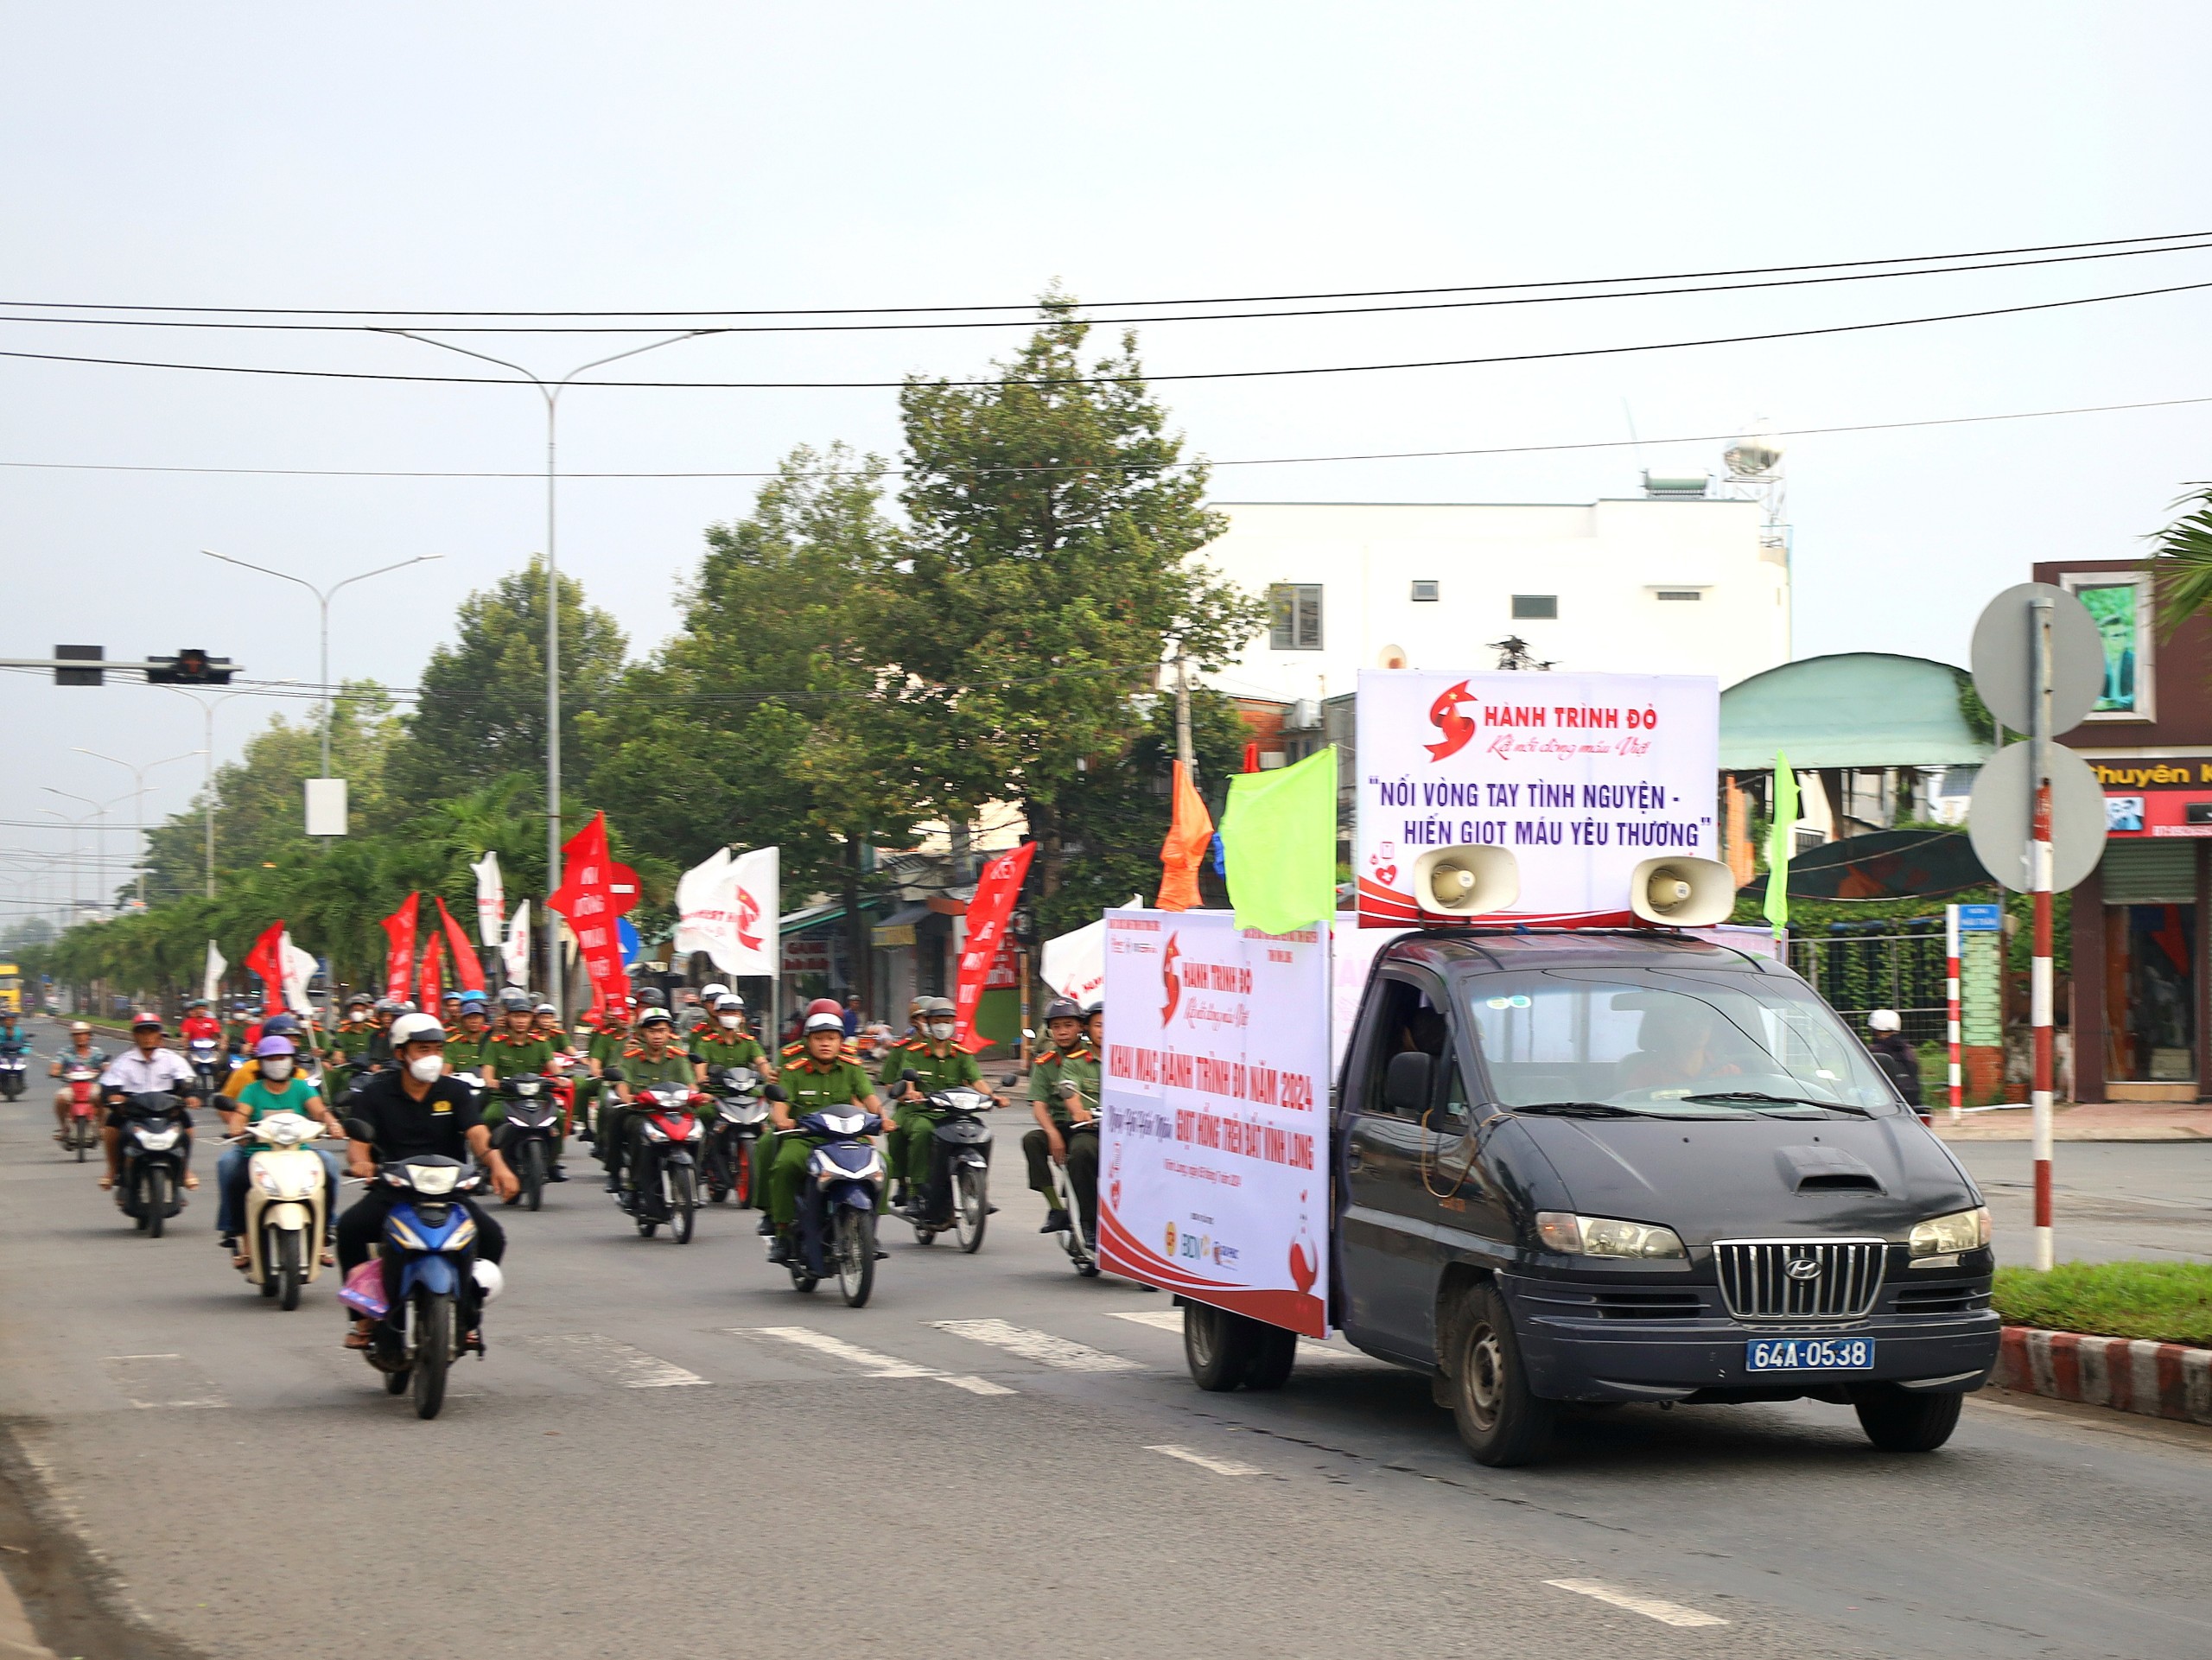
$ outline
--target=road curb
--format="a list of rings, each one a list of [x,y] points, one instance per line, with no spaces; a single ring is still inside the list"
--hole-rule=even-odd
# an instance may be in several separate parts
[[[1992,1381],[2014,1391],[2165,1419],[2212,1424],[2212,1349],[2008,1325],[2003,1328],[1999,1358]]]

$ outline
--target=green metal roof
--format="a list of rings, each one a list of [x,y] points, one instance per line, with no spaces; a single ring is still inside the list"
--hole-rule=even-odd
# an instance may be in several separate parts
[[[1779,749],[1793,768],[1973,766],[1987,760],[1994,747],[1971,729],[1961,707],[1961,688],[1971,684],[1962,670],[1936,661],[1892,653],[1838,653],[1787,664],[1738,683],[1720,694],[1719,765],[1726,771],[1770,771]]]

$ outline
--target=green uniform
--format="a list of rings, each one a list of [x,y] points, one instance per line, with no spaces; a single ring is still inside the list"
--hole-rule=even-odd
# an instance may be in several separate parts
[[[626,1046],[618,1061],[625,1082],[633,1092],[652,1084],[673,1083],[693,1087],[696,1069],[689,1055],[672,1046],[657,1061],[639,1046]],[[612,1171],[623,1168],[628,1157],[628,1131],[636,1110],[609,1099],[602,1102],[599,1116],[598,1147],[601,1159]]]
[[[758,1072],[768,1062],[766,1051],[755,1038],[747,1033],[726,1034],[717,1029],[711,1036],[694,1036],[690,1045],[692,1056],[708,1068],[709,1078],[722,1069],[742,1067]]]
[[[531,1034],[518,1038],[508,1030],[489,1030],[481,1040],[449,1039],[445,1050],[451,1070],[476,1072],[487,1064],[502,1080],[528,1075],[550,1076],[554,1047],[548,1040]],[[495,1131],[505,1123],[504,1103],[498,1091],[486,1089],[480,1100],[481,1120]],[[564,1150],[569,1125],[564,1116],[552,1152],[556,1161]],[[472,1064],[463,1065],[463,1055],[474,1055]]]
[[[373,1021],[340,1023],[327,1034],[326,1064],[332,1074],[330,1084],[333,1098],[342,1100],[355,1078],[359,1075],[371,1036],[376,1029]]]
[[[864,1102],[874,1091],[873,1084],[861,1064],[842,1053],[826,1063],[804,1054],[788,1060],[778,1080],[786,1096],[786,1110],[793,1122],[816,1112]],[[781,1135],[768,1174],[768,1205],[771,1221],[781,1231],[795,1226],[798,1214],[798,1193],[810,1154],[823,1142],[821,1137],[805,1134]]]
[[[449,1072],[479,1073],[487,1059],[497,1063],[498,1054],[492,1049],[493,1035],[488,1030],[481,1035],[473,1038],[457,1029],[447,1040],[444,1054]]]
[[[620,1024],[600,1027],[595,1024],[584,1052],[586,1059],[601,1065],[619,1065],[620,1056],[628,1041],[626,1028]],[[580,1110],[585,1110],[605,1097],[611,1098],[600,1079],[580,1072],[575,1075],[576,1101]],[[593,1138],[596,1137],[595,1120],[587,1118],[586,1123],[594,1123]]]
[[[981,1071],[975,1056],[946,1041],[943,1056],[933,1053],[938,1046],[926,1040],[912,1039],[892,1046],[880,1074],[886,1098],[895,1098],[909,1079],[924,1096],[958,1086],[982,1087]],[[921,1102],[901,1102],[894,1109],[895,1124],[888,1137],[888,1163],[895,1177],[918,1186],[928,1177],[931,1134],[939,1114]]]
[[[1042,1105],[1065,1138],[1072,1116],[1058,1090],[1063,1081],[1076,1084],[1083,1103],[1094,1117],[1097,1115],[1101,1066],[1096,1053],[1085,1040],[1069,1051],[1053,1048],[1034,1064],[1030,1078],[1029,1099]],[[1052,1172],[1049,1141],[1042,1128],[1033,1128],[1023,1136],[1023,1147],[1030,1185],[1056,1211],[1060,1204]],[[1071,1148],[1071,1173],[1081,1195],[1088,1184],[1095,1182],[1096,1142],[1086,1135],[1079,1162]]]

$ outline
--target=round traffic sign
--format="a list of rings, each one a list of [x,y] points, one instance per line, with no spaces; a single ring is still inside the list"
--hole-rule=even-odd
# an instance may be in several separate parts
[[[1980,769],[1970,800],[1968,830],[1974,854],[1993,878],[2013,891],[2029,891],[2031,881],[2026,847],[2032,820],[2030,769],[2032,744],[2021,742],[2005,747]],[[2049,747],[2052,799],[2053,891],[2069,891],[2095,868],[2104,850],[2107,822],[2104,793],[2091,766],[2072,751],[2054,744]]]
[[[2103,644],[2094,620],[2075,595],[2051,583],[2027,582],[2004,590],[1987,604],[1976,623],[1972,639],[1970,662],[1976,690],[1997,720],[2007,728],[2024,734],[2032,729],[2034,700],[2031,600],[2051,599],[2052,737],[2070,731],[2090,712],[2103,686],[2105,671]]]

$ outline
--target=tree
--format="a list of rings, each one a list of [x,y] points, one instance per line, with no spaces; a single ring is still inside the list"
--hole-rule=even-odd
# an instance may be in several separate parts
[[[992,381],[980,386],[912,379],[900,393],[909,474],[902,495],[914,537],[911,576],[902,582],[894,662],[912,679],[901,698],[947,741],[943,792],[958,810],[993,798],[1018,801],[1039,846],[1033,892],[1049,903],[1069,879],[1071,847],[1114,843],[1117,838],[1082,821],[1122,800],[1087,783],[1122,766],[1145,722],[1132,698],[1155,687],[1163,657],[1179,647],[1198,671],[1219,666],[1259,629],[1263,608],[1192,558],[1225,524],[1205,507],[1206,469],[1182,460],[1182,442],[1144,381],[1133,334],[1086,369],[1080,357],[1089,326],[1076,320],[1074,300],[1052,293],[1043,299],[1044,323]]]
[[[904,602],[899,538],[880,509],[883,463],[835,446],[824,455],[798,448],[760,493],[751,515],[707,531],[708,554],[686,594],[682,627],[658,653],[631,673],[607,713],[584,718],[589,741],[602,759],[592,775],[594,797],[645,851],[681,866],[697,862],[718,842],[780,845],[786,889],[824,888],[843,899],[857,989],[868,998],[869,938],[860,905],[872,847],[906,844],[926,810],[937,750],[926,708],[910,715],[900,703],[901,684],[883,668],[883,642]]]
[[[213,776],[216,855],[219,870],[252,869],[306,848],[303,780],[321,775],[319,704],[297,723],[277,715],[246,743],[238,760],[218,767]],[[332,766],[349,782],[349,817],[357,831],[377,826],[387,817],[386,767],[399,728],[389,694],[374,681],[348,681],[332,702]],[[148,894],[149,902],[205,893],[207,792],[203,788],[188,809],[148,831]]]
[[[545,565],[534,557],[525,568],[501,577],[490,589],[472,593],[459,608],[454,642],[435,648],[420,678],[420,696],[392,762],[393,787],[412,802],[486,786],[508,773],[543,776],[546,758]],[[581,583],[566,575],[560,578],[561,696],[564,740],[575,729],[581,712],[600,707],[620,682],[626,649],[626,639],[610,614],[587,604]],[[563,743],[563,798],[588,773],[588,762]]]
[[[2152,538],[2160,620],[2169,636],[2189,617],[2212,607],[2212,485],[2200,485],[2173,505],[2190,508]]]

